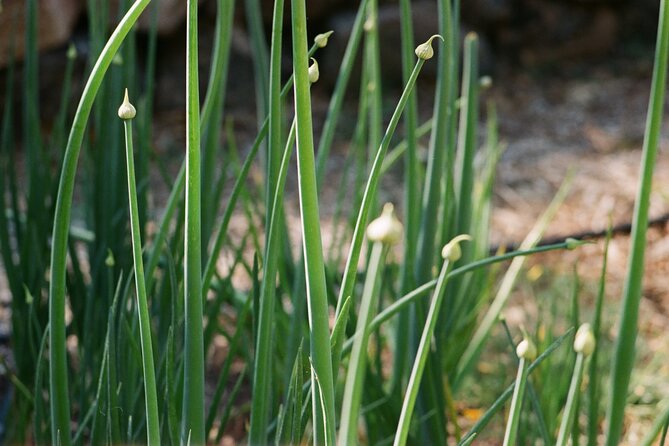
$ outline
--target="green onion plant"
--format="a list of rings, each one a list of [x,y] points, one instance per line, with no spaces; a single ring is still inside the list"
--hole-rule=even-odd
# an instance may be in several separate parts
[[[136,115],[136,108],[129,102],[128,92],[126,88],[124,100],[118,111],[119,117],[124,121],[129,199],[134,266],[134,271],[138,308],[143,366],[143,375],[148,435],[147,443],[151,445],[160,445],[160,435],[155,372],[150,318],[149,314],[142,253],[142,249],[134,161],[132,122]]]
[[[460,0],[438,0],[438,34],[416,46],[411,0],[400,0],[402,88],[396,98],[385,72],[378,0],[360,0],[342,57],[334,73],[320,73],[318,63],[333,33],[309,28],[306,0],[274,0],[270,23],[265,21],[257,0],[244,1],[253,62],[257,130],[240,138],[238,120],[226,104],[237,1],[217,0],[212,36],[199,35],[197,0],[186,1],[186,147],[176,159],[165,156],[153,134],[158,46],[158,5],[151,9],[146,40],[134,26],[151,0],[87,1],[88,53],[68,50],[58,117],[52,123],[42,123],[38,77],[38,1],[27,0],[23,71],[12,60],[7,68],[0,141],[0,253],[11,302],[13,360],[0,363],[11,385],[10,425],[2,441],[20,444],[220,444],[226,435],[251,444],[476,444],[504,434],[504,444],[596,444],[603,434],[611,446],[625,440],[625,411],[634,358],[652,175],[661,127],[669,38],[666,1],[662,0],[654,73],[627,279],[619,322],[605,313],[607,243],[592,318],[587,303],[588,283],[578,276],[532,282],[523,278],[528,256],[578,249],[586,242],[570,239],[544,246],[541,237],[568,194],[569,177],[517,250],[493,252],[489,243],[496,169],[503,153],[496,108],[486,97],[491,82],[479,73],[479,37],[471,33],[460,39]],[[518,365],[515,383],[502,371],[487,376],[483,367],[521,328],[501,319],[518,288],[530,292],[542,318],[528,311],[526,325],[532,327],[509,364]],[[667,410],[658,412],[645,444],[666,433]],[[620,327],[610,368],[603,365],[611,350],[603,334],[612,326]],[[328,101],[321,125],[314,125],[312,94]],[[86,80],[76,111],[69,100],[81,69]],[[377,204],[398,188],[397,213]],[[482,416],[470,422],[457,412],[461,406],[479,408]],[[579,328],[572,351],[564,347],[583,320],[591,320],[592,331]],[[116,110],[125,88],[134,94],[140,117],[127,100]],[[199,60],[212,60],[206,83],[200,84]],[[212,57],[201,57],[198,42],[211,37]],[[426,63],[436,65],[434,84],[420,76]],[[331,234],[323,234],[326,209],[334,209]],[[324,74],[335,82],[331,92],[315,81]],[[332,169],[330,162],[344,151],[343,169]],[[600,391],[610,377],[610,398]],[[292,189],[298,192],[297,207],[290,202]],[[17,98],[22,101],[22,115],[15,114]],[[323,201],[338,187],[334,203]],[[505,427],[500,413],[509,409]],[[18,72],[25,76],[16,90]]]

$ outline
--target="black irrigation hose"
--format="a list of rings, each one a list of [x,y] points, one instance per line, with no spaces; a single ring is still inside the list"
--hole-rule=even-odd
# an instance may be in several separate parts
[[[545,238],[539,241],[536,246],[544,246],[562,242],[567,238],[571,238],[579,240],[596,240],[606,237],[608,229],[601,229],[599,230],[587,230],[566,235],[554,236]],[[511,243],[494,245],[490,247],[489,253],[493,255],[501,250],[505,252],[510,252],[518,249],[518,244],[514,242],[509,242]],[[626,222],[615,225],[611,229],[612,235],[629,235],[633,226],[630,222]],[[669,222],[669,211],[649,221],[648,227],[660,227]]]

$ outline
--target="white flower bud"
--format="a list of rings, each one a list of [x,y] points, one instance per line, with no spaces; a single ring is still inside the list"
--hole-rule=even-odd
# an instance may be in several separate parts
[[[595,241],[581,240],[580,240],[572,238],[567,238],[565,241],[567,250],[572,250],[577,248],[583,245],[589,244],[593,244],[594,242]]]
[[[71,43],[68,48],[67,52],[66,53],[66,57],[71,60],[75,59],[77,55],[77,51],[75,45]]]
[[[596,341],[589,323],[583,323],[579,328],[575,336],[574,345],[574,350],[578,353],[588,356],[592,354],[594,350],[596,345]]]
[[[379,242],[391,245],[398,243],[401,240],[403,232],[403,226],[394,213],[394,206],[390,203],[385,203],[381,216],[372,221],[368,226],[366,231],[368,239],[373,242]]]
[[[317,61],[313,58],[311,58],[312,64],[308,69],[308,78],[310,82],[310,83],[314,83],[318,81],[319,77],[319,69]]]
[[[108,251],[107,255],[105,259],[105,265],[110,268],[114,267],[115,265],[115,259],[113,253],[109,248]]]
[[[427,60],[432,58],[434,54],[434,51],[432,47],[432,42],[435,38],[439,38],[444,41],[443,37],[439,35],[434,35],[429,38],[426,42],[417,46],[415,50],[415,53],[418,58],[423,60]]]
[[[34,297],[26,285],[24,285],[24,287],[25,301],[27,305],[32,305],[34,302]]]
[[[325,33],[318,34],[314,39],[315,44],[320,48],[323,48],[327,46],[329,38],[334,32],[332,30]]]
[[[518,357],[524,359],[532,361],[536,357],[537,353],[536,347],[532,341],[525,337],[518,345],[516,349],[516,353]]]
[[[128,93],[128,89],[126,87],[125,92],[124,100],[118,110],[118,115],[121,119],[126,120],[133,119],[136,115],[136,109],[129,101]]]
[[[365,32],[370,32],[374,30],[375,26],[375,20],[371,16],[367,18],[363,25],[363,28]]]
[[[492,87],[493,81],[491,77],[492,76],[484,75],[486,76],[482,76],[479,80],[479,85],[481,89],[488,89]]]
[[[470,236],[466,234],[461,234],[454,238],[443,247],[441,254],[443,259],[453,262],[457,261],[461,257],[462,253],[460,246],[460,242],[466,240],[471,240]]]

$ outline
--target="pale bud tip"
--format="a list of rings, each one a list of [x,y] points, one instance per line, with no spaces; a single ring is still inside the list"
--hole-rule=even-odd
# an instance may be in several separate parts
[[[492,87],[493,82],[491,76],[485,75],[480,78],[479,81],[480,88],[484,89],[488,89]]]
[[[370,32],[374,30],[375,28],[375,20],[372,18],[374,17],[370,17],[364,22],[363,27],[364,31],[366,32]]]
[[[396,244],[401,240],[403,232],[403,226],[400,221],[396,218],[394,211],[394,206],[390,203],[386,203],[384,207],[381,215],[370,223],[367,228],[367,236],[370,241],[375,242],[379,242],[390,245]]]
[[[594,242],[595,241],[580,240],[573,238],[567,238],[565,241],[566,247],[568,250],[572,250],[577,248],[583,245],[589,244],[593,244]]]
[[[115,265],[115,259],[113,253],[109,248],[105,260],[105,265],[110,268],[114,267]]]
[[[312,63],[313,64],[309,66],[308,71],[308,78],[310,82],[310,83],[314,83],[318,81],[319,77],[319,67],[317,61],[313,58],[311,58]]]
[[[112,64],[115,65],[119,66],[123,65],[124,60],[121,54],[120,53],[116,53],[113,57],[112,60]]]
[[[415,50],[415,53],[418,58],[423,60],[427,60],[431,59],[434,55],[434,50],[432,46],[432,42],[436,37],[444,41],[444,38],[440,35],[436,34],[431,37],[424,43],[417,46]]]
[[[520,358],[532,361],[535,357],[536,359],[537,351],[536,347],[532,341],[525,337],[518,345],[516,349],[516,353],[519,359]]]
[[[72,43],[71,42],[66,53],[66,57],[71,60],[75,59],[77,55],[77,51],[75,45]]]
[[[133,119],[136,115],[136,110],[134,106],[130,103],[128,93],[128,89],[126,88],[123,102],[118,110],[118,115],[121,119],[126,120]]]
[[[462,254],[460,246],[460,242],[464,241],[468,241],[472,240],[471,236],[465,234],[461,234],[454,238],[443,247],[441,254],[443,259],[453,262],[459,260]]]
[[[329,38],[334,32],[332,30],[325,33],[318,34],[314,39],[315,44],[320,48],[323,48],[327,46]]]
[[[590,324],[584,322],[579,328],[575,336],[574,343],[574,350],[578,353],[588,356],[592,354],[594,350],[596,345],[596,341],[590,325]]]

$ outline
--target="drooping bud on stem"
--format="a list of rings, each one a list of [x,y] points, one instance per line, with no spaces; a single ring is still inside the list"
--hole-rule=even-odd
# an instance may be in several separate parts
[[[465,234],[461,234],[454,238],[443,247],[441,254],[444,259],[449,261],[454,262],[460,259],[462,252],[460,246],[460,242],[466,240],[471,240],[471,236]]]
[[[136,114],[136,110],[134,106],[130,103],[128,93],[127,87],[125,90],[125,94],[123,102],[118,110],[118,117],[124,120],[129,120],[135,118]]]
[[[567,238],[565,241],[567,249],[572,250],[577,248],[583,245],[589,244],[593,244],[594,242],[595,241],[584,240],[580,240],[572,238]]]
[[[434,50],[432,47],[432,42],[436,37],[444,41],[444,38],[440,35],[436,34],[431,37],[424,43],[417,46],[415,50],[415,53],[418,58],[424,60],[428,60],[432,58],[434,54]]]
[[[327,46],[329,38],[334,32],[332,30],[325,33],[318,34],[314,39],[315,44],[320,48],[323,48]]]
[[[311,83],[314,83],[318,81],[319,77],[319,67],[317,61],[313,58],[311,58],[312,63],[313,64],[309,66],[308,71],[308,78]]]

